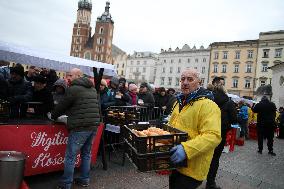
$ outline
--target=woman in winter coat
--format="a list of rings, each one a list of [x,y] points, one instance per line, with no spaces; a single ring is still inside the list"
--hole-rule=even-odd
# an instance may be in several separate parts
[[[54,103],[55,105],[57,104],[64,98],[65,92],[67,88],[67,84],[65,80],[61,79],[59,79],[54,83],[53,88],[53,94],[52,92],[53,96]]]
[[[138,94],[137,96],[138,88],[136,85],[137,84],[132,83],[130,84],[129,84],[128,88],[129,92],[128,90],[128,95],[130,96],[131,100],[131,105],[137,105],[138,103]]]

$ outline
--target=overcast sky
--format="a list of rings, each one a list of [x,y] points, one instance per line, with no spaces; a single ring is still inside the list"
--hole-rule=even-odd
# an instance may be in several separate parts
[[[185,44],[198,46],[203,45],[206,47],[213,42],[258,39],[259,32],[279,30],[284,30],[284,0],[110,0],[110,12],[114,21],[114,34],[113,43],[130,55],[135,51],[150,51],[159,53],[161,48],[166,49],[170,47],[175,50],[176,46],[180,48]],[[34,48],[38,48],[49,51],[53,51],[69,56],[73,25],[76,20],[76,13],[78,4],[78,0],[0,0],[0,40]],[[91,25],[94,31],[96,19],[104,12],[106,0],[93,0],[92,19]]]

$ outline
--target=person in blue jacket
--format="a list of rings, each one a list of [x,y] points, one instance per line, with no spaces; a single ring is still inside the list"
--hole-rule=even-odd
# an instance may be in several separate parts
[[[243,137],[245,137],[247,140],[248,138],[248,107],[244,101],[240,101],[239,104],[239,109],[238,118],[241,129],[240,134],[241,139]]]

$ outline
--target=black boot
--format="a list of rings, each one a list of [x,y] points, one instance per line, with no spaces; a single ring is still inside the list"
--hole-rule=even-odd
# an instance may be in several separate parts
[[[276,156],[276,155],[273,151],[269,151],[268,154],[270,154],[272,156]]]

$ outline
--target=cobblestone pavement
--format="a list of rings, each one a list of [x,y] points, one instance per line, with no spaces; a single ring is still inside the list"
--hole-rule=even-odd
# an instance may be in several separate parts
[[[267,154],[267,148],[264,148],[263,154],[261,155],[257,153],[257,142],[254,140],[250,140],[246,141],[245,146],[236,146],[234,152],[222,155],[220,162],[220,167],[218,172],[217,183],[219,185],[224,189],[284,189],[284,140],[275,139],[274,146],[275,152],[278,156],[273,157]],[[108,170],[104,171],[101,165],[97,164],[91,173],[91,185],[89,189],[168,189],[168,177],[164,175],[159,175],[153,172],[149,173],[145,173],[137,172],[134,166],[128,161],[126,162],[125,166],[119,165],[121,159],[111,155],[111,162],[108,162]],[[62,172],[58,172],[47,174],[34,176],[25,178],[31,189],[50,189],[55,188],[57,182]],[[205,189],[205,181],[202,185],[199,189]],[[79,189],[80,187],[75,186],[74,189]]]

